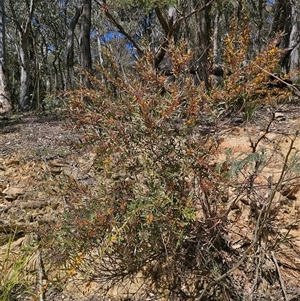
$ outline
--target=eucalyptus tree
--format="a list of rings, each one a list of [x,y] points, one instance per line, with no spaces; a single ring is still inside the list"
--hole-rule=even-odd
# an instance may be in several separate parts
[[[39,107],[43,105],[42,100],[48,95],[57,91],[64,90],[66,86],[65,57],[65,49],[64,44],[66,33],[66,27],[62,8],[60,2],[40,0],[37,4],[34,13],[32,23],[32,31],[31,36],[33,41],[34,59],[32,62],[31,79],[32,84],[30,88],[30,93],[33,99],[35,107]],[[46,9],[47,14],[44,13]]]
[[[296,70],[299,65],[299,3],[295,0],[275,0],[274,4],[266,0],[251,1],[243,0],[176,0],[163,0],[159,2],[154,0],[87,0],[69,1],[26,0],[21,2],[14,0],[6,0],[8,37],[10,44],[9,62],[15,63],[15,58],[18,54],[19,70],[12,69],[14,82],[18,81],[18,105],[23,109],[40,100],[46,94],[61,90],[76,88],[76,76],[87,89],[91,87],[87,74],[93,72],[93,61],[98,60],[104,68],[109,68],[105,61],[105,52],[109,52],[121,70],[126,74],[126,68],[131,67],[136,58],[142,58],[146,50],[151,50],[153,54],[153,69],[168,75],[173,67],[169,57],[170,45],[184,40],[194,54],[188,70],[209,88],[209,76],[212,65],[222,63],[224,51],[224,41],[233,23],[232,18],[239,24],[243,15],[248,15],[252,43],[248,48],[248,60],[253,59],[276,34],[283,33],[280,47],[289,50],[287,64],[288,71]],[[85,72],[80,73],[79,68]]]
[[[295,81],[299,80],[298,72],[300,65],[299,59],[300,43],[300,38],[299,21],[300,23],[299,10],[300,8],[299,1],[294,0],[290,0],[291,12],[291,29],[289,35],[289,43],[288,47],[291,51],[290,54],[289,71],[293,73],[291,77]]]
[[[192,23],[197,27],[196,33],[192,33],[190,37],[197,37],[197,44],[194,48],[197,56],[195,59],[199,64],[197,66],[197,73],[199,73],[199,77],[207,83],[208,82],[207,57],[210,44],[210,14],[211,6],[214,0],[195,0],[190,2],[191,7],[185,6],[186,11],[181,10],[184,5],[184,1],[177,1],[165,0],[160,2],[154,1],[133,0],[120,3],[118,7],[115,1],[113,6],[111,1],[96,1],[109,22],[114,26],[115,30],[121,34],[129,41],[139,57],[142,57],[146,48],[152,49],[154,55],[153,66],[156,69],[160,69],[162,63],[165,63],[169,46],[172,41],[177,42],[181,37],[181,25],[185,24],[184,29],[191,32],[193,31],[190,25],[193,16],[197,21]],[[131,14],[128,11],[139,8],[140,16],[139,20],[126,17]],[[123,23],[124,15],[127,20],[135,22],[135,32],[128,29],[128,24]],[[142,23],[146,24],[145,34],[143,37],[139,27]]]
[[[292,72],[290,73],[295,81],[298,77],[295,72],[299,67],[299,45],[300,41],[299,34],[299,10],[300,8],[299,1],[293,0],[283,1],[285,0],[276,0],[273,6],[273,13],[272,24],[270,32],[270,36],[277,39],[276,40],[277,45],[283,49],[282,53],[281,62],[282,72],[287,73]]]
[[[7,84],[5,58],[6,54],[5,47],[5,17],[4,4],[4,0],[0,0],[0,114],[6,113],[7,112],[11,110],[10,98],[10,94],[8,90]]]
[[[67,77],[67,84],[68,88],[72,88],[73,68],[75,63],[74,60],[74,49],[75,31],[79,18],[81,14],[81,7],[79,6],[75,6],[75,12],[73,16],[71,17],[69,22],[66,22],[67,27],[66,46],[66,50],[67,58],[66,56]],[[65,14],[67,14],[67,9],[65,6]]]
[[[92,67],[91,44],[90,38],[91,34],[91,9],[92,5],[91,0],[82,0],[82,7],[80,19],[80,39],[81,61],[81,66],[83,70],[84,71],[90,73],[92,72]],[[89,78],[84,73],[82,76],[83,85],[88,88],[90,88],[91,84]]]
[[[8,0],[7,13],[10,19],[10,26],[13,26],[15,31],[17,32],[16,45],[17,50],[20,62],[20,78],[19,103],[19,108],[22,110],[29,106],[30,100],[30,62],[33,57],[32,32],[32,21],[35,5],[35,0],[25,1],[22,4],[18,1],[12,0]]]
[[[208,54],[211,47],[211,25],[212,19],[211,14],[212,4],[213,0],[193,0],[194,9],[198,12],[195,14],[196,22],[196,34],[197,38],[196,55],[197,64],[196,65],[196,72],[200,79],[204,81],[206,87],[209,88],[209,82],[208,59]]]
[[[69,3],[66,6],[66,12],[70,14],[72,11],[72,14],[69,18],[66,23],[67,27],[66,44],[66,52],[67,54],[66,59],[67,73],[68,77],[67,81],[68,83],[68,87],[73,87],[72,78],[74,73],[75,59],[75,45],[74,43],[76,39],[78,45],[76,48],[79,59],[77,60],[83,72],[81,75],[82,83],[86,88],[90,88],[91,84],[87,74],[92,72],[92,61],[91,46],[92,24],[92,0],[82,0],[74,3]]]

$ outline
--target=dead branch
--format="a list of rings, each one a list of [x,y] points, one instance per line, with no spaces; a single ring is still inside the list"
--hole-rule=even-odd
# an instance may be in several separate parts
[[[289,300],[288,299],[284,283],[284,281],[283,281],[281,273],[280,268],[276,259],[274,251],[271,251],[272,258],[275,264],[277,271],[279,279],[279,280],[283,294],[284,298],[285,301]]]

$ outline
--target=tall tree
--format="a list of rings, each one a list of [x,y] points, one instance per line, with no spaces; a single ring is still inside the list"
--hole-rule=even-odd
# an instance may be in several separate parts
[[[0,114],[1,114],[5,113],[11,110],[10,98],[10,94],[7,87],[6,71],[5,60],[5,19],[4,4],[4,0],[0,0]]]
[[[69,89],[72,85],[72,78],[74,62],[74,42],[76,25],[77,25],[79,18],[81,14],[81,6],[78,6],[74,9],[76,9],[75,14],[71,20],[68,27],[67,34],[67,56],[66,60],[67,72],[67,85]]]
[[[22,5],[11,0],[9,0],[9,4],[10,14],[16,28],[18,35],[18,43],[17,45],[20,63],[20,80],[19,103],[19,108],[22,110],[26,108],[29,104],[30,85],[30,48],[32,45],[31,35],[32,31],[32,21],[34,9],[35,1],[33,0],[27,1]]]
[[[299,15],[297,3],[298,1],[294,0],[290,0],[291,12],[291,30],[289,36],[289,48],[291,51],[290,55],[289,70],[291,72],[298,70],[300,65],[299,60],[299,48],[300,42],[299,21]],[[294,74],[292,74],[292,80],[297,81],[299,77],[297,72]]]
[[[299,7],[298,1],[294,0],[285,1],[281,0],[276,0],[274,4],[274,14],[273,21],[271,29],[271,37],[277,36],[276,43],[279,47],[283,49],[281,58],[281,62],[282,72],[287,73],[297,70],[299,65],[299,31],[298,26],[299,20],[298,5]],[[297,78],[297,74],[291,75],[295,81]]]
[[[234,17],[238,27],[245,23],[240,22],[240,16],[247,15],[252,44],[247,48],[246,60],[252,60],[271,39],[282,33],[281,48],[289,50],[286,62],[287,72],[298,69],[299,59],[299,18],[298,14],[299,4],[297,0],[274,0],[273,2],[266,0],[249,1],[237,0],[224,1],[220,0],[163,0],[159,1],[153,0],[88,0],[68,1],[28,0],[24,1],[6,0],[7,27],[8,64],[13,80],[8,82],[9,86],[13,85],[12,96],[17,95],[20,109],[30,106],[41,98],[58,90],[73,89],[76,83],[73,79],[79,76],[74,66],[80,66],[84,71],[81,83],[90,89],[91,85],[86,74],[92,72],[92,60],[97,54],[104,69],[110,67],[105,53],[110,53],[123,73],[130,69],[137,58],[142,58],[147,48],[153,51],[153,67],[160,71],[168,71],[172,69],[169,48],[171,41],[176,43],[184,40],[195,56],[190,64],[192,73],[196,72],[197,78],[209,88],[209,77],[212,64],[222,64],[226,37],[232,26]]]
[[[199,1],[194,1],[195,10],[200,10],[195,14],[196,20],[196,31],[197,39],[196,58],[197,62],[196,67],[196,71],[197,75],[201,81],[204,81],[206,87],[209,88],[209,83],[208,56],[211,45],[211,18],[212,0],[201,0]]]
[[[82,0],[82,11],[80,19],[81,26],[80,30],[81,32],[80,37],[81,59],[81,66],[83,70],[91,74],[92,68],[91,45],[90,37],[91,35],[91,0]],[[83,75],[82,77],[83,85],[88,88],[90,88],[91,84],[87,76]]]

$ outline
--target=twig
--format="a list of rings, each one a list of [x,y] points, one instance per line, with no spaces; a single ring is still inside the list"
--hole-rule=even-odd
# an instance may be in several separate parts
[[[139,54],[143,55],[144,51],[143,50],[136,42],[132,37],[124,28],[114,17],[110,12],[109,12],[107,4],[106,6],[106,1],[103,1],[103,3],[101,3],[97,0],[95,0],[95,1],[100,8],[101,8],[108,19],[116,26],[120,33],[124,35],[133,45],[137,50]]]
[[[261,209],[259,213],[254,231],[253,239],[251,243],[234,266],[226,272],[218,277],[213,281],[208,284],[203,290],[199,296],[198,301],[203,300],[208,291],[218,283],[219,283],[231,274],[241,266],[248,255],[251,251],[257,244],[259,242],[270,212],[272,203],[275,197],[275,193],[277,192],[283,181],[288,167],[288,160],[294,145],[294,143],[298,134],[297,130],[294,137],[291,141],[281,172],[279,179],[274,187],[272,187],[271,177],[269,180],[269,185],[268,183],[269,189],[268,198]]]
[[[270,131],[270,128],[272,124],[276,118],[275,117],[275,112],[274,114],[273,112],[272,117],[269,122],[267,126],[265,131],[264,132],[255,143],[251,138],[251,137],[249,138],[251,146],[252,152],[253,153],[255,153],[258,145],[266,136]]]
[[[220,282],[231,274],[238,268],[241,266],[248,255],[253,248],[258,242],[260,238],[266,219],[267,212],[266,214],[265,210],[265,208],[270,206],[266,205],[263,205],[265,206],[262,208],[258,217],[254,233],[254,237],[252,242],[248,248],[245,251],[240,259],[233,267],[223,274],[221,275],[205,287],[200,296],[198,300],[198,301],[203,300],[203,299],[208,291],[215,285]],[[272,193],[267,203],[271,203],[274,197],[274,196]],[[264,215],[263,212],[265,212],[265,213]]]
[[[216,0],[212,0],[210,1],[201,7],[199,8],[200,1],[196,4],[196,8],[193,10],[188,14],[181,17],[176,20],[172,26],[171,30],[174,30],[182,20],[186,20],[187,19],[195,14],[204,10],[214,2]]]
[[[261,271],[262,260],[264,255],[264,251],[259,250],[259,256],[257,266],[256,265],[255,277],[252,287],[251,292],[251,296],[253,299],[254,292],[258,286],[259,279]]]
[[[39,301],[45,301],[45,293],[43,287],[43,275],[44,277],[43,268],[42,260],[41,253],[41,252],[38,248],[36,255],[37,273],[37,277],[39,296]]]
[[[275,264],[277,271],[279,279],[279,280],[281,287],[283,293],[284,299],[285,300],[287,301],[288,299],[288,298],[285,287],[284,282],[282,278],[282,277],[281,273],[280,268],[276,259],[274,251],[271,251],[272,258]]]

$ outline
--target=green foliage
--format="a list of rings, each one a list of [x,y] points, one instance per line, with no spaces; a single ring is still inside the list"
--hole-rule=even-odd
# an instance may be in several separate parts
[[[261,168],[265,166],[267,157],[266,154],[266,150],[263,146],[260,149],[255,152],[249,154],[245,153],[241,153],[241,154],[233,158],[232,159],[229,165],[231,167],[229,172],[229,176],[232,177],[236,177],[240,175],[242,170],[247,170],[252,174],[262,172],[260,171],[262,170],[258,169],[258,165]],[[227,165],[229,162],[229,158],[227,158]]]
[[[30,286],[30,281],[28,281],[28,275],[26,271],[30,262],[32,259],[36,249],[34,246],[27,247],[20,251],[20,254],[15,254],[15,250],[13,248],[13,244],[17,230],[17,229],[11,233],[9,242],[6,247],[6,252],[2,262],[0,264],[0,300],[22,300],[27,296],[34,296],[33,290]]]

